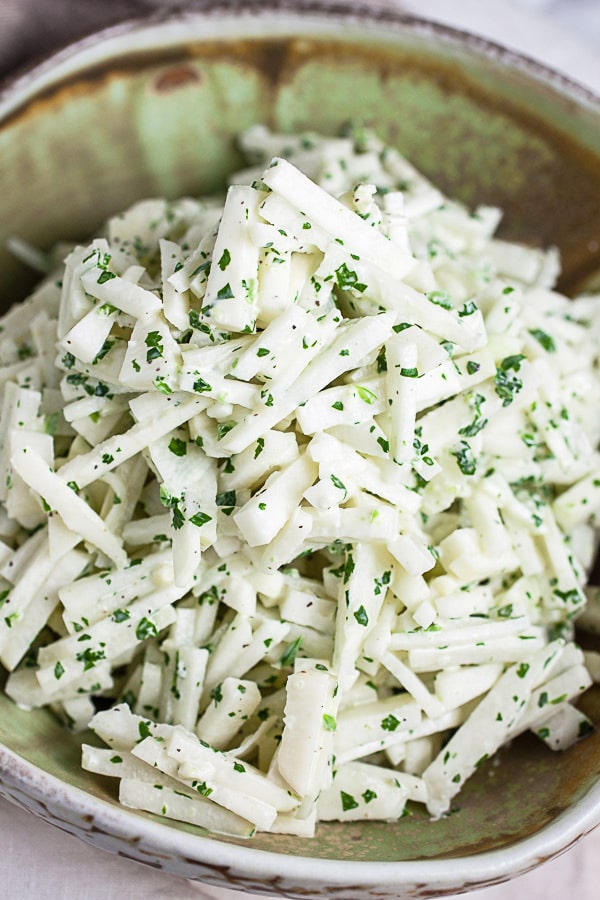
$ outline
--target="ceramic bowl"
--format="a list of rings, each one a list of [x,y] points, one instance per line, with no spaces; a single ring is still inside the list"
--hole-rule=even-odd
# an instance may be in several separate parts
[[[480,39],[381,8],[267,3],[209,5],[204,12],[177,13],[124,24],[69,47],[12,82],[0,96],[0,295],[5,306],[25,294],[30,275],[3,250],[6,236],[17,234],[41,247],[92,233],[107,215],[144,196],[202,193],[222,186],[227,172],[240,165],[233,135],[256,121],[286,130],[310,129],[334,135],[348,119],[374,126],[384,138],[397,145],[448,193],[471,204],[486,202],[505,208],[503,235],[541,245],[558,244],[564,260],[563,288],[571,290],[591,281],[600,264],[600,101],[555,73]],[[482,768],[460,794],[450,816],[432,824],[420,811],[398,822],[321,826],[314,841],[262,834],[250,843],[208,837],[196,829],[118,807],[113,783],[85,774],[79,767],[80,738],[66,734],[47,711],[23,712],[0,696],[0,793],[22,806],[99,847],[200,881],[286,897],[401,898],[438,896],[505,880],[560,852],[600,822],[600,732],[563,754],[552,754],[537,740],[527,735]],[[600,690],[590,690],[580,705],[600,725]]]

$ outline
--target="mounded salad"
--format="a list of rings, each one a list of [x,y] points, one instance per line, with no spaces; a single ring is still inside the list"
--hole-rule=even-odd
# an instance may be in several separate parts
[[[552,749],[563,750],[594,727],[573,702],[600,674],[600,654],[583,653],[572,638],[576,618],[600,627],[600,602],[583,591],[595,552],[600,498],[600,416],[589,400],[599,394],[600,297],[565,298],[554,290],[559,255],[495,239],[501,211],[484,206],[471,213],[445,197],[401,156],[370,133],[356,131],[340,139],[275,134],[258,125],[240,137],[251,167],[233,176],[225,198],[142,201],[114,218],[90,244],[57,248],[52,263],[16,240],[14,250],[50,267],[35,293],[1,319],[0,518],[0,660],[9,673],[5,692],[23,708],[49,706],[74,730],[90,727],[106,746],[83,745],[83,768],[118,779],[120,803],[231,835],[250,836],[257,830],[312,836],[319,820],[398,819],[412,800],[440,818],[471,774],[504,744],[529,728]]]

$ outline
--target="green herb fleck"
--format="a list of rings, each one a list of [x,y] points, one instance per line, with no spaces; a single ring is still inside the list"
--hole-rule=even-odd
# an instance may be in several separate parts
[[[228,249],[224,249],[222,254],[218,262],[218,266],[223,272],[231,262],[231,257],[230,253]]]
[[[139,641],[143,641],[151,637],[158,637],[158,632],[157,627],[153,621],[145,617],[143,617],[138,623],[136,629],[136,637]]]
[[[59,680],[63,675],[65,670],[64,667],[60,661],[57,661],[54,667],[54,675],[55,679]]]
[[[185,441],[175,437],[170,440],[168,447],[169,451],[175,455],[179,457],[184,457],[187,453],[187,445]]]
[[[227,283],[217,292],[217,300],[231,299],[235,297],[229,283]]]
[[[88,647],[76,655],[77,660],[83,663],[84,667],[84,671],[87,671],[94,667],[97,662],[106,658],[105,655],[104,649],[100,648],[98,650],[94,650],[90,647]]]
[[[234,428],[237,423],[232,420],[225,422],[219,422],[217,425],[217,440],[220,441]]]
[[[293,664],[302,644],[302,637],[298,637],[287,646],[279,661],[282,667],[294,665]]]
[[[145,343],[148,349],[146,355],[146,361],[149,363],[158,358],[162,358],[164,349],[160,332],[156,331],[150,331],[145,338]]]
[[[453,309],[452,301],[450,295],[444,291],[437,290],[427,293],[427,298],[430,302],[443,308],[449,310]]]
[[[200,377],[194,381],[193,386],[194,391],[199,393],[206,392],[210,392],[213,387],[202,378]]]
[[[347,490],[345,486],[341,480],[335,475],[331,473],[330,477],[331,481],[336,488],[344,491],[347,495]]]
[[[358,384],[356,387],[356,391],[361,400],[370,405],[374,403],[377,399],[377,395],[367,388]]]
[[[457,464],[463,474],[470,476],[475,474],[476,470],[476,462],[470,445],[465,441],[461,441],[459,447],[450,453],[457,459]]]
[[[503,408],[509,405],[513,402],[515,395],[522,389],[523,385],[522,380],[513,375],[508,374],[511,370],[517,372],[520,370],[521,361],[525,359],[524,355],[518,354],[509,356],[503,359],[496,370],[496,375],[494,379],[495,390],[497,395],[502,401]]]
[[[529,329],[529,332],[547,352],[556,352],[556,343],[552,337],[541,329],[537,328]]]
[[[113,612],[111,619],[116,623],[121,623],[131,618],[129,610],[125,609],[118,609]]]
[[[353,796],[343,791],[340,791],[341,802],[343,811],[348,811],[357,808],[359,805]]]
[[[352,289],[362,294],[366,289],[367,285],[358,281],[357,273],[353,270],[349,269],[346,263],[342,263],[335,271],[337,284],[341,290],[348,290]]]
[[[151,728],[152,722],[145,720],[143,720],[138,723],[138,732],[142,741],[152,735]]]
[[[211,521],[212,517],[206,513],[200,511],[191,517],[189,520],[194,526],[201,527],[209,521]]]
[[[381,727],[383,730],[392,732],[396,730],[400,724],[400,721],[391,713],[381,721]]]
[[[386,350],[385,346],[382,346],[378,353],[376,360],[377,374],[386,373],[388,366],[387,368]]]
[[[99,276],[97,280],[97,284],[102,284],[106,282],[115,278],[117,276],[113,273],[108,271],[103,271]]]

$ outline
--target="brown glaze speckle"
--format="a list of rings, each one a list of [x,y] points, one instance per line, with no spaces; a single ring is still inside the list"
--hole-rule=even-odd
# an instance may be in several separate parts
[[[153,84],[154,89],[158,92],[167,93],[190,85],[199,83],[201,79],[200,73],[192,65],[181,65],[169,67],[163,71],[154,79]]]

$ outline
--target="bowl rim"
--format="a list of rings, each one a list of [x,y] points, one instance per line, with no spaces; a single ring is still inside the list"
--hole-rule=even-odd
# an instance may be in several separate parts
[[[600,824],[600,779],[578,800],[538,832],[504,847],[464,856],[396,861],[368,861],[329,859],[307,856],[294,856],[231,843],[176,829],[93,795],[45,771],[0,742],[0,782],[20,788],[29,797],[51,801],[58,810],[92,818],[97,830],[99,825],[122,838],[136,831],[152,849],[185,855],[199,867],[229,868],[241,885],[245,879],[282,878],[316,888],[321,882],[341,887],[358,884],[370,887],[390,885],[420,888],[469,889],[500,882],[520,874],[561,853]],[[600,96],[569,77],[532,58],[486,38],[415,15],[404,13],[379,0],[370,4],[331,0],[209,0],[202,7],[174,6],[141,16],[134,16],[71,41],[0,82],[0,127],[41,91],[90,66],[87,54],[95,48],[106,48],[137,34],[154,31],[167,24],[186,26],[220,20],[254,20],[275,15],[294,21],[336,23],[358,26],[364,22],[375,28],[391,28],[442,43],[516,71],[555,92],[559,97],[600,115]],[[178,43],[186,43],[185,35]]]
[[[431,38],[516,70],[553,89],[564,98],[600,112],[600,94],[560,71],[523,52],[509,48],[497,41],[435,19],[409,13],[390,5],[389,0],[246,0],[204,0],[201,7],[181,1],[176,4],[127,17],[116,23],[92,31],[58,46],[0,79],[0,128],[6,116],[27,103],[37,80],[42,80],[65,64],[76,62],[79,55],[116,39],[125,38],[138,32],[175,23],[210,22],[219,18],[244,19],[268,18],[273,15],[287,16],[303,21],[310,19],[336,20],[349,25],[367,22],[375,27],[384,26],[401,30],[426,38]]]
[[[95,834],[105,832],[112,837],[135,840],[146,851],[169,852],[185,858],[188,864],[216,871],[226,868],[234,884],[244,886],[244,881],[277,879],[315,889],[324,884],[342,887],[359,884],[367,888],[393,886],[421,889],[425,887],[443,890],[476,889],[516,877],[561,854],[598,826],[600,817],[600,780],[579,801],[538,832],[509,846],[466,856],[396,861],[366,861],[289,855],[235,843],[185,831],[99,797],[71,784],[28,761],[19,754],[0,743],[0,794],[56,825],[75,824],[62,816],[76,816],[87,823],[78,835],[84,839],[91,825]],[[10,786],[21,790],[28,799],[47,801],[43,813],[11,794]],[[204,880],[205,871],[196,880]]]

